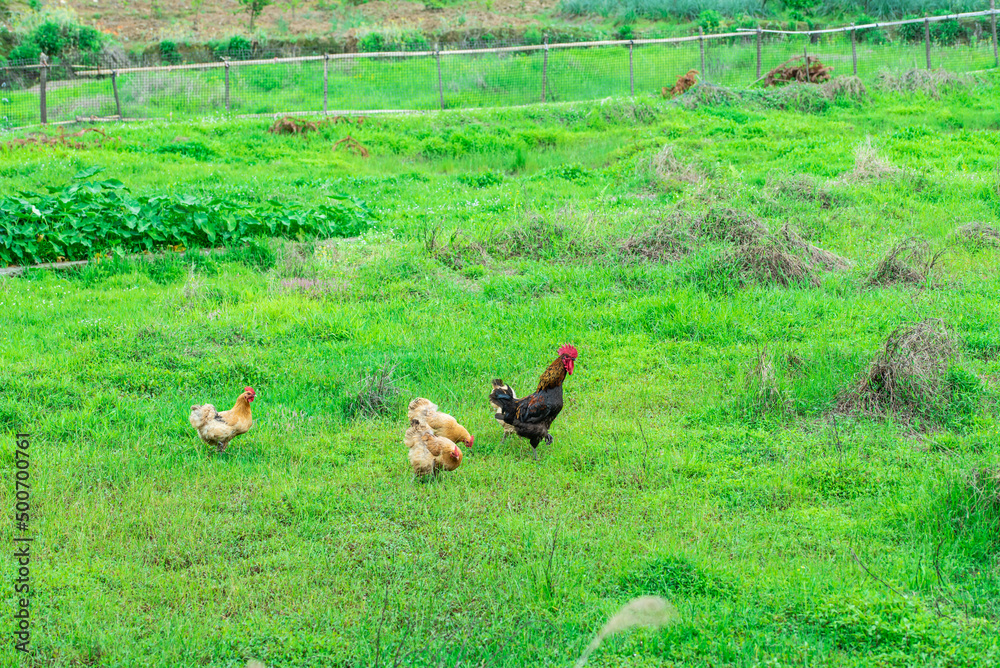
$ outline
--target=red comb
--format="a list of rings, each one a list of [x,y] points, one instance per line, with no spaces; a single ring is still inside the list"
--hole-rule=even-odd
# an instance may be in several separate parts
[[[566,355],[573,359],[576,359],[578,355],[577,349],[573,346],[569,344],[567,344],[558,349],[558,355]]]
[[[244,392],[246,392],[248,391],[254,394],[255,394],[255,390],[251,387],[248,386],[244,388]]]

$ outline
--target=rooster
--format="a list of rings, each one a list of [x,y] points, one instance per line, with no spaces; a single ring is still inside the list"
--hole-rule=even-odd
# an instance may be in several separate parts
[[[499,406],[497,417],[513,428],[515,433],[524,438],[528,439],[532,446],[533,457],[537,460],[537,446],[542,439],[549,445],[554,440],[549,432],[552,423],[563,407],[562,385],[567,375],[571,375],[578,355],[577,350],[571,345],[565,345],[558,349],[558,358],[551,363],[542,375],[535,393],[521,399],[516,399],[510,388],[500,379],[493,380],[493,390],[489,397],[490,402]]]
[[[410,425],[404,436],[404,443],[409,449],[409,461],[416,477],[424,477],[429,476],[441,470],[451,471],[458,468],[463,458],[463,453],[455,443],[444,437],[435,436],[427,423],[420,419],[411,418]]]
[[[464,443],[468,448],[473,448],[474,438],[455,418],[448,414],[440,412],[437,405],[422,397],[418,397],[409,403],[408,410],[408,418],[424,420],[437,436],[442,436],[456,443]]]
[[[232,409],[220,412],[211,404],[195,405],[191,406],[190,423],[198,432],[201,439],[207,444],[215,446],[219,452],[224,452],[232,439],[249,431],[253,424],[250,404],[255,399],[255,390],[251,387],[246,387]]]

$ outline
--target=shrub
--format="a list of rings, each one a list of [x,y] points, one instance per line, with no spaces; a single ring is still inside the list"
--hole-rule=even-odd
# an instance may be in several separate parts
[[[177,45],[173,41],[165,40],[160,43],[159,48],[161,59],[164,63],[173,64],[179,63],[181,61],[181,57],[177,50]]]
[[[62,27],[56,23],[50,21],[42,24],[35,29],[30,36],[30,39],[36,43],[41,49],[45,53],[50,56],[56,56],[60,54],[67,43],[67,40]]]
[[[9,55],[10,60],[14,62],[23,61],[28,62],[33,64],[38,62],[42,51],[41,47],[33,41],[24,41],[13,49]]]

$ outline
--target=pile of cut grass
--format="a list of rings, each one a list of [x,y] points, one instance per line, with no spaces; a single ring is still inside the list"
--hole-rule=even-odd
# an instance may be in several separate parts
[[[922,238],[912,237],[900,242],[890,249],[868,277],[867,282],[868,286],[888,286],[898,284],[926,284],[935,266],[946,251],[946,248],[933,253],[928,242]]]
[[[947,370],[955,359],[958,345],[955,336],[941,319],[928,319],[913,323],[905,323],[896,328],[887,339],[882,350],[855,385],[843,394],[840,404],[843,409],[851,411],[855,410],[872,415],[898,414],[903,416],[917,414],[931,415],[941,408],[946,399],[945,387]]]

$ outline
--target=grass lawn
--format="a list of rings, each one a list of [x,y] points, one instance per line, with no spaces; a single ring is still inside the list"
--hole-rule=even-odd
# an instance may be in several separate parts
[[[273,666],[571,666],[610,615],[635,595],[659,594],[677,606],[679,623],[611,636],[589,659],[593,666],[996,666],[1000,587],[999,250],[956,233],[967,222],[996,226],[1000,208],[1000,94],[992,78],[928,94],[871,89],[861,99],[796,92],[709,101],[694,89],[681,104],[626,100],[369,119],[297,136],[269,135],[266,120],[111,125],[85,148],[31,145],[0,151],[0,206],[52,190],[73,201],[66,184],[117,180],[134,196],[240,201],[243,213],[277,198],[307,209],[347,194],[368,204],[375,227],[353,239],[252,239],[218,254],[182,253],[135,261],[117,253],[75,271],[38,271],[0,280],[0,425],[5,433],[0,507],[13,513],[14,433],[31,433],[32,655],[20,658],[8,639],[0,651],[5,666],[243,666],[252,658]],[[580,352],[553,435],[535,463],[524,440],[505,441],[486,401],[492,378],[502,377],[523,395],[567,341]],[[897,326],[937,320],[954,353],[934,357],[889,411],[840,410]],[[477,436],[458,471],[414,483],[402,442],[408,400],[429,397]],[[221,455],[208,451],[186,420],[192,403],[229,407],[246,384],[256,388],[255,426]],[[927,275],[907,282],[871,284],[870,277],[891,247],[913,236],[944,252]],[[789,251],[780,231],[787,223],[802,241],[846,259],[848,267],[830,271]],[[357,411],[366,376],[391,373],[384,414]],[[334,145],[349,134],[369,151],[368,158]],[[0,560],[7,583],[16,571],[10,556]],[[781,266],[772,272],[760,258],[773,251]]]

